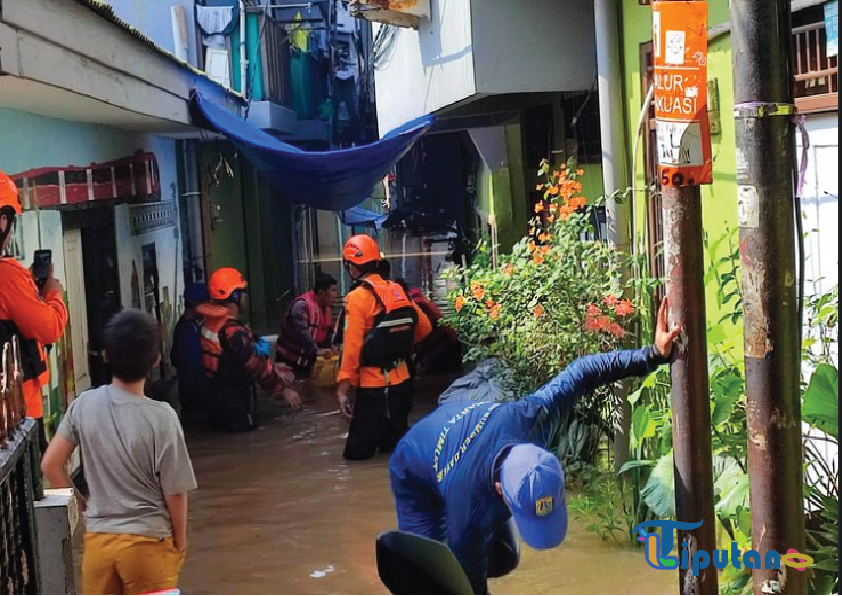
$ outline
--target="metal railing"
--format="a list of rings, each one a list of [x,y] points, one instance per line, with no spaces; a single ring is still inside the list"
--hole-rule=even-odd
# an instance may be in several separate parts
[[[792,34],[794,65],[795,96],[802,111],[813,111],[838,106],[838,57],[827,57],[827,37],[824,22],[818,22],[793,28]]]
[[[25,417],[25,402],[23,398],[23,376],[18,342],[16,337],[12,342],[4,344],[1,349],[0,372],[0,594],[39,594],[41,585],[39,563],[36,551],[37,539],[35,520],[34,501],[43,498],[43,488],[40,471],[40,451],[37,422]]]

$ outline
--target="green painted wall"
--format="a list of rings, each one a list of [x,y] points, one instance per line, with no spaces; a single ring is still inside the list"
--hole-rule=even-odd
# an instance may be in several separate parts
[[[709,43],[708,79],[718,79],[720,106],[721,133],[712,137],[714,184],[702,189],[704,230],[711,242],[721,237],[728,229],[737,230],[737,212],[735,128],[733,114],[733,87],[730,37],[726,35]],[[624,76],[628,158],[630,162],[636,145],[638,152],[635,189],[644,188],[644,160],[643,145],[637,137],[636,129],[644,94],[641,84],[641,44],[652,40],[650,7],[638,5],[638,0],[622,0],[622,24]],[[636,192],[633,201],[639,244],[646,246],[646,209],[644,192]],[[709,0],[708,28],[728,22],[728,0]],[[717,303],[717,288],[709,283],[706,287],[706,304],[708,321],[717,325],[724,311]],[[742,332],[726,322],[726,332],[729,337]],[[724,256],[724,251],[720,249],[720,256]]]
[[[292,300],[293,276],[292,249],[293,236],[292,231],[292,211],[290,205],[284,200],[264,182],[258,177],[260,198],[260,249],[263,255],[263,279],[265,295],[265,321],[267,333],[277,333],[287,305]]]

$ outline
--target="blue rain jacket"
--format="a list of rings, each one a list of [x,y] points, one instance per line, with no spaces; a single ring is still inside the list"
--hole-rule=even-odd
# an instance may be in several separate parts
[[[576,399],[602,385],[629,377],[646,375],[667,361],[653,347],[587,356],[576,360],[561,373],[535,393],[517,402],[460,402],[443,405],[412,427],[399,444],[390,461],[391,486],[395,497],[399,529],[444,542],[451,548],[475,589],[483,589],[487,576],[487,549],[496,532],[510,519],[511,513],[494,488],[494,474],[497,456],[508,446],[519,443],[533,443],[544,448],[552,440],[563,414],[574,405]]]

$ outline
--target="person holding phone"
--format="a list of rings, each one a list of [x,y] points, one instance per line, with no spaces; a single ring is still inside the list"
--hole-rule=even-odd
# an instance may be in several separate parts
[[[62,285],[53,275],[50,251],[36,251],[36,261],[31,269],[27,269],[13,257],[0,256],[0,346],[17,334],[20,342],[24,379],[23,390],[27,417],[35,419],[39,426],[39,440],[42,453],[46,450],[47,443],[43,420],[43,409],[41,387],[49,383],[49,370],[44,346],[56,342],[64,333],[68,318]],[[16,217],[23,212],[16,185],[9,176],[0,171],[0,255],[5,255],[12,238]]]

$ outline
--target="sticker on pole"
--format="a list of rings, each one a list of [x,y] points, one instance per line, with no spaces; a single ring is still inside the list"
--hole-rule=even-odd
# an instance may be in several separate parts
[[[712,156],[707,104],[707,1],[657,1],[652,3],[653,23],[656,133],[658,168],[661,184],[665,186],[695,186],[712,183]]]

